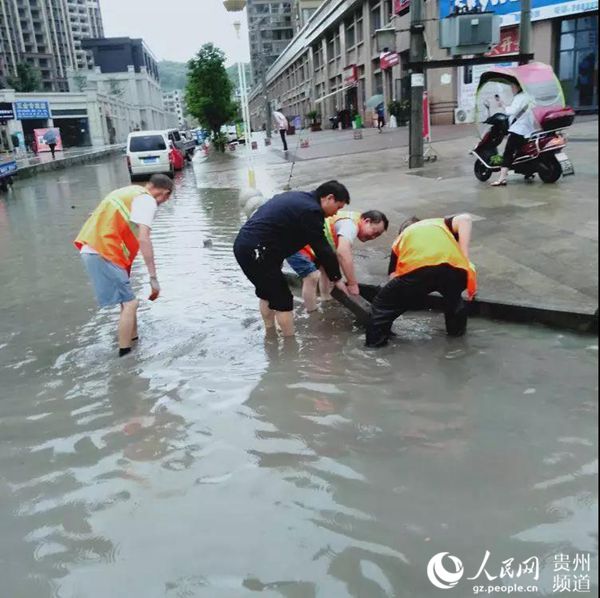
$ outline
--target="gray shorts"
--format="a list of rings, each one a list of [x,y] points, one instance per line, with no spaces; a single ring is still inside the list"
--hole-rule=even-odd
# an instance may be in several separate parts
[[[95,296],[100,307],[104,307],[123,303],[131,301],[135,299],[135,295],[132,291],[129,276],[126,270],[116,265],[97,254],[82,253],[81,256],[89,275],[94,288]]]

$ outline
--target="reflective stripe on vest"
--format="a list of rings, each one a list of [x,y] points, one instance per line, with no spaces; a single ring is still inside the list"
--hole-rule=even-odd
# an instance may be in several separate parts
[[[397,259],[394,276],[402,276],[420,268],[445,264],[464,270],[467,274],[467,290],[470,298],[475,295],[477,287],[475,266],[462,254],[458,243],[446,224],[443,218],[421,220],[406,228],[395,241],[392,249]]]
[[[112,192],[103,199],[83,226],[73,244],[80,250],[84,245],[88,245],[109,261],[129,271],[139,249],[138,235],[138,226],[131,221],[131,207],[134,199],[139,196],[148,193],[144,187],[137,185],[131,185]]]
[[[352,211],[340,211],[335,215],[325,219],[324,228],[324,233],[326,238],[332,247],[332,248],[337,249],[339,242],[339,236],[335,228],[337,223],[342,220],[349,219],[353,221],[357,226],[361,218],[361,213]],[[301,253],[313,261],[317,258],[309,244],[299,251]]]

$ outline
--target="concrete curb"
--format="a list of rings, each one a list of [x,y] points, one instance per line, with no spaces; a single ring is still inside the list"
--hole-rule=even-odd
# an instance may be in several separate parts
[[[81,154],[69,156],[48,162],[23,166],[18,168],[15,179],[31,177],[41,172],[47,172],[64,169],[70,166],[81,164],[93,161],[117,154],[122,152],[124,145],[119,145],[94,151],[94,150]]]
[[[470,304],[469,316],[513,322],[517,323],[538,324],[561,330],[566,330],[579,333],[598,335],[598,309],[593,313],[554,309],[550,307],[524,305],[479,297]],[[361,297],[350,297],[335,289],[331,295],[353,313],[360,324],[365,325],[369,316],[370,302],[380,288],[376,285],[360,284]],[[423,309],[441,311],[442,307],[442,298],[437,295],[429,295]],[[299,277],[292,273],[284,272],[287,282],[293,287],[301,287],[301,282]]]

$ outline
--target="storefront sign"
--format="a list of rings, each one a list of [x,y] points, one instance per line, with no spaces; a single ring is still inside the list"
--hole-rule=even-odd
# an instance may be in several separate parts
[[[410,0],[394,0],[394,6],[393,10],[394,14],[403,14],[409,10],[410,4]]]
[[[344,78],[345,85],[352,85],[358,81],[358,69],[356,64],[351,64],[343,70],[346,72],[345,80]]]
[[[513,54],[519,54],[519,27],[509,27],[501,29],[500,38],[500,42],[495,46],[494,46],[490,52],[485,54],[487,56],[497,56]]]
[[[457,10],[466,9],[476,7],[483,11],[493,12],[503,17],[502,25],[515,24],[519,22],[521,6],[520,0],[439,0],[440,18],[445,18],[451,15]],[[531,20],[534,21],[555,18],[569,15],[598,10],[598,0],[545,0],[532,0]]]
[[[6,102],[0,102],[0,121],[4,121],[11,120],[15,118],[14,111],[12,103]]]
[[[44,152],[49,152],[50,148],[44,138],[47,132],[53,130],[55,134],[56,138],[56,145],[55,150],[60,152],[63,148],[60,134],[60,130],[57,128],[42,128],[40,129],[34,129],[34,136],[37,148],[37,153]]]
[[[14,103],[16,118],[20,120],[29,119],[46,119],[50,118],[50,111],[48,101],[18,101]]]
[[[399,54],[395,52],[382,52],[380,55],[380,68],[383,70],[390,68],[396,65],[400,62]]]

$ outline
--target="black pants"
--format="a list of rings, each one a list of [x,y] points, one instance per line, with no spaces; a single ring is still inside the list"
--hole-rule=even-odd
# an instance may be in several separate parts
[[[514,133],[509,133],[506,143],[503,156],[503,166],[507,168],[511,167],[515,157],[519,150],[525,143],[525,137]]]
[[[52,158],[55,158],[55,153],[56,143],[49,143],[48,146],[50,149],[50,153],[51,151]]]
[[[411,309],[419,309],[423,307],[426,295],[433,292],[438,292],[443,296],[446,330],[450,336],[461,336],[466,332],[467,318],[467,306],[461,296],[462,291],[466,288],[467,276],[465,271],[446,265],[438,265],[419,269],[403,276],[396,277],[388,282],[378,293],[373,300],[370,318],[367,326],[366,346],[377,347],[387,344],[393,322],[404,312]]]
[[[280,129],[280,134],[283,146],[284,151],[288,151],[288,147],[286,137],[286,130],[284,129]]]

